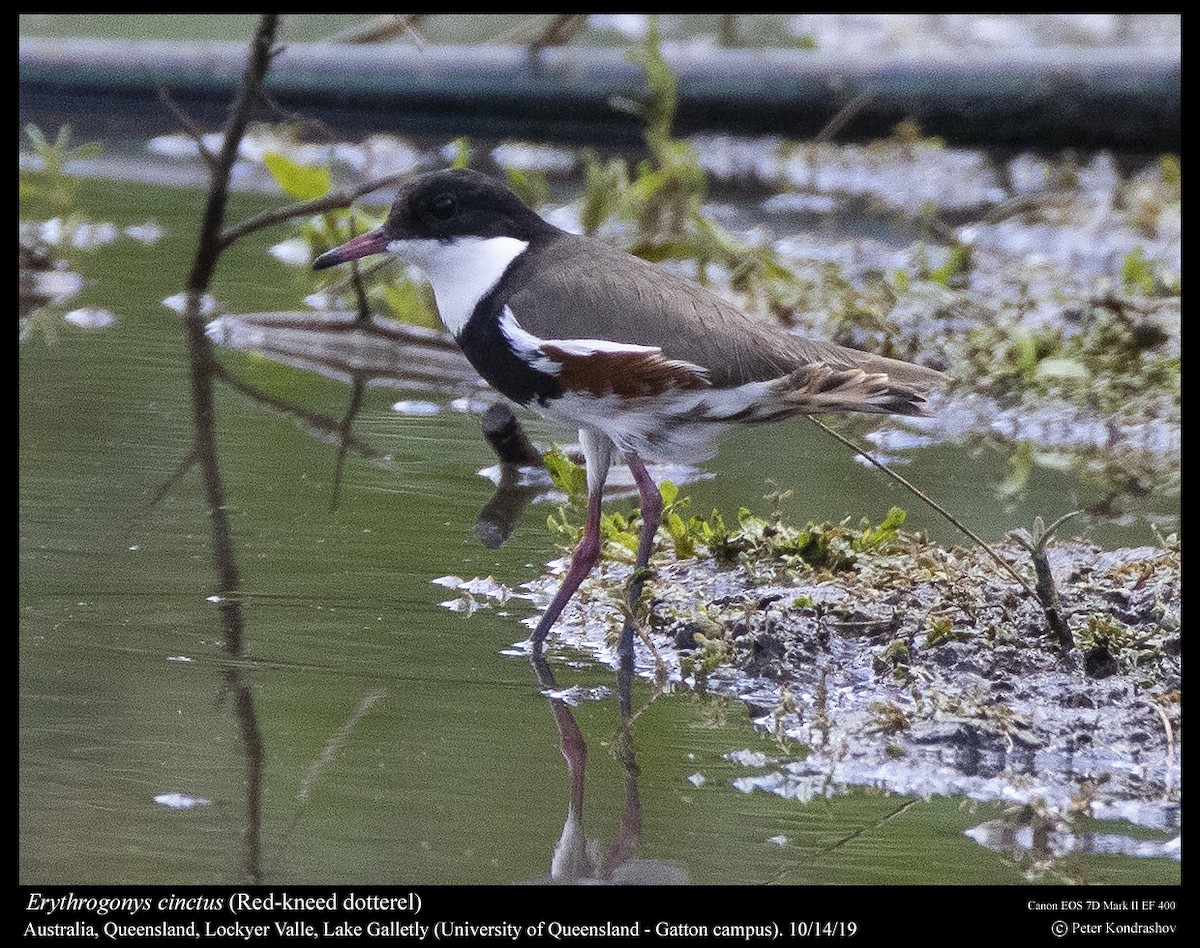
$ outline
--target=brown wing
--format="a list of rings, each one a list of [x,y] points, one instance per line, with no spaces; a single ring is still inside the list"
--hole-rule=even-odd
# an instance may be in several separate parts
[[[697,366],[666,358],[659,350],[610,351],[598,350],[584,353],[571,350],[552,339],[541,343],[540,349],[546,359],[558,365],[557,379],[565,390],[602,396],[610,393],[625,397],[658,395],[669,390],[685,390],[711,387],[706,373]]]
[[[569,235],[551,242],[512,273],[514,289],[507,302],[520,324],[529,332],[544,339],[584,339],[602,337],[613,342],[659,347],[667,359],[684,361],[706,368],[711,384],[718,388],[781,377],[808,363],[821,362],[836,368],[858,368],[867,373],[885,373],[897,383],[924,390],[943,378],[940,373],[919,366],[789,334],[781,328],[754,320],[733,304],[677,274],[589,238]]]

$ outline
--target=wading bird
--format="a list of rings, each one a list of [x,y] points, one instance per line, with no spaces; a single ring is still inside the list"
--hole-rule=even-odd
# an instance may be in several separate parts
[[[576,426],[586,462],[588,496],[586,526],[561,585],[531,637],[537,651],[571,597],[601,557],[601,495],[614,452],[630,467],[641,497],[642,529],[635,567],[639,574],[647,565],[661,517],[661,498],[642,458],[694,463],[716,454],[718,436],[733,425],[772,422],[798,415],[845,411],[920,415],[924,394],[944,376],[928,368],[798,336],[746,316],[736,306],[691,281],[592,238],[570,234],[546,222],[503,185],[477,172],[455,169],[420,175],[400,188],[384,225],[320,255],[312,266],[322,269],[374,254],[390,253],[426,271],[442,321],[481,376],[504,396],[543,415]],[[632,629],[627,623],[621,654],[632,654]],[[640,597],[640,581],[631,582],[631,601]]]

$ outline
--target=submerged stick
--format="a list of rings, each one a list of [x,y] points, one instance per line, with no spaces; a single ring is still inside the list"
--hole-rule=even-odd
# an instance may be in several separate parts
[[[807,419],[826,433],[848,447],[912,493],[964,534],[976,543],[1000,566],[1018,582],[1032,598],[1041,600],[1037,593],[1020,574],[985,541],[948,511],[909,481],[867,451],[811,415],[805,415]]]

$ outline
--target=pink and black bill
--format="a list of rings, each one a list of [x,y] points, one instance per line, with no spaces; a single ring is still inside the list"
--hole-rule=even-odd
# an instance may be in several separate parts
[[[314,270],[321,270],[357,259],[386,252],[390,238],[385,229],[381,227],[354,237],[349,241],[318,256],[312,265]]]

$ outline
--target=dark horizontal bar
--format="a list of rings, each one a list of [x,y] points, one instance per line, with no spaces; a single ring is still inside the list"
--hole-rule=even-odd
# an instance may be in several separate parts
[[[899,120],[913,120],[926,133],[958,145],[1042,150],[1108,148],[1142,153],[1181,150],[1180,61],[1148,56],[1141,50],[1071,50],[954,60],[902,59],[853,61],[820,53],[786,50],[677,50],[665,56],[678,77],[677,134],[712,131],[809,139],[853,100],[861,106],[836,136],[843,142],[885,137]],[[636,98],[645,89],[642,74],[618,49],[548,48],[535,55],[517,46],[445,46],[300,44],[288,47],[274,62],[266,86],[278,105],[324,122],[341,133],[388,132],[409,135],[517,138],[626,147],[641,142],[640,121],[610,105],[614,96]],[[23,38],[19,44],[21,113],[57,116],[88,135],[99,128],[149,135],[178,127],[175,119],[157,98],[160,85],[204,122],[221,121],[244,68],[245,43]]]

